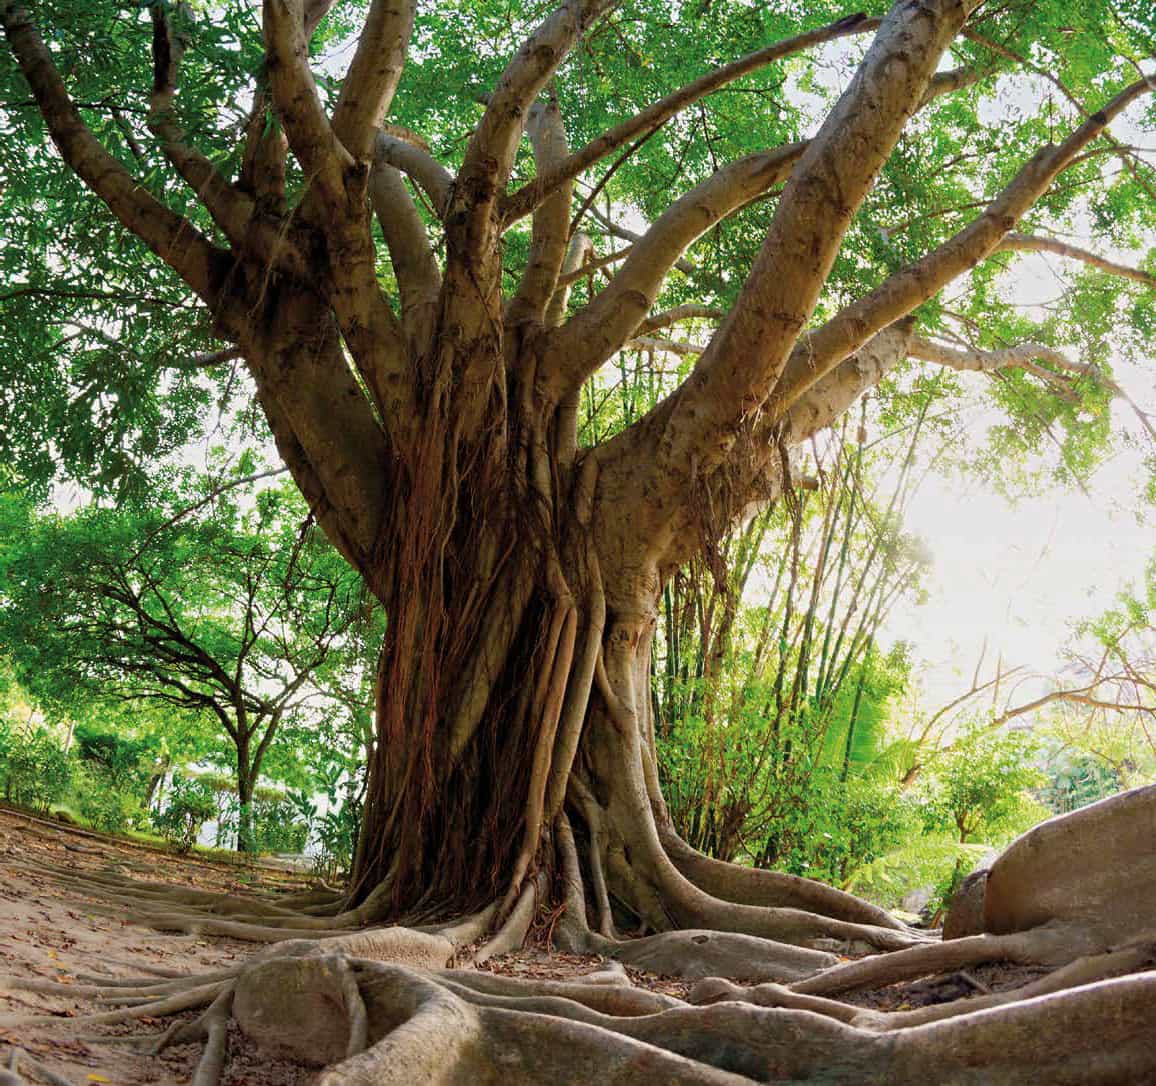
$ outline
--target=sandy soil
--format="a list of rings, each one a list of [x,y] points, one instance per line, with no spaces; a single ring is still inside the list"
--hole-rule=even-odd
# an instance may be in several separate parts
[[[149,967],[196,973],[230,964],[255,952],[253,944],[158,933],[120,921],[100,900],[60,886],[36,868],[84,872],[116,872],[134,879],[224,891],[300,887],[303,879],[280,871],[180,856],[38,820],[0,808],[0,974],[77,983],[100,983],[95,977],[137,977]],[[10,1046],[15,1044],[73,1083],[135,1084],[189,1081],[200,1054],[200,1045],[175,1046],[159,1057],[145,1056],[117,1043],[101,1043],[96,1037],[160,1031],[166,1023],[146,1020],[135,1026],[52,1026],[0,1030],[0,1061],[5,1060]],[[315,1078],[315,1073],[257,1056],[242,1036],[230,1037],[231,1065],[222,1086],[295,1086]],[[21,991],[5,992],[0,984],[0,1015],[57,1014],[64,1018],[100,1010],[90,999]],[[47,1081],[22,1065],[22,1075],[31,1082]]]

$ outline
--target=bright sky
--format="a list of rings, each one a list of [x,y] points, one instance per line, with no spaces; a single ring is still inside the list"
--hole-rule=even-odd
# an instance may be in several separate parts
[[[927,701],[939,703],[967,689],[986,638],[985,677],[991,678],[997,657],[1009,666],[1021,665],[1034,672],[1053,673],[1062,665],[1061,651],[1076,621],[1097,616],[1112,605],[1119,590],[1130,581],[1139,581],[1148,560],[1156,553],[1156,532],[1144,521],[1140,493],[1143,483],[1143,445],[1117,453],[1099,469],[1086,493],[1063,490],[1011,504],[979,481],[929,475],[910,503],[905,528],[923,539],[934,558],[927,603],[898,606],[886,626],[887,637],[912,641],[926,664]],[[1016,299],[1030,305],[1056,293],[1057,259],[1032,255],[1014,265]],[[1156,410],[1156,357],[1150,367],[1116,365],[1115,377],[1142,409]],[[1113,406],[1113,419],[1139,433],[1130,407],[1117,399]],[[1136,254],[1111,254],[1132,262]]]
[[[923,606],[909,603],[897,609],[887,625],[887,636],[912,641],[934,672],[931,681],[947,698],[954,678],[957,693],[966,688],[986,638],[989,674],[997,655],[1008,665],[1024,665],[1033,671],[1050,672],[1056,668],[1072,622],[1105,611],[1126,581],[1138,579],[1156,543],[1150,525],[1138,524],[1135,515],[1113,507],[1113,497],[1134,501],[1135,488],[1122,464],[1113,463],[1100,471],[1090,499],[1078,493],[1025,500],[1012,507],[1003,498],[984,492],[981,486],[929,476],[909,508],[906,527],[925,541],[934,557],[929,599]]]

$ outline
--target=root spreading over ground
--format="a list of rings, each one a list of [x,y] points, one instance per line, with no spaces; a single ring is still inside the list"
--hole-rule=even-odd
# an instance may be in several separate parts
[[[87,1053],[87,1067],[133,1055],[114,1082],[176,1077],[204,1086],[242,1081],[234,1061],[261,1060],[265,1082],[317,1082],[332,1086],[432,1083],[730,1083],[811,1080],[826,1083],[1134,1083],[1156,1079],[1151,1020],[1156,994],[1156,788],[1136,790],[1043,825],[1010,846],[984,881],[978,910],[974,879],[962,904],[970,933],[949,940],[894,929],[902,948],[859,957],[722,931],[671,931],[630,940],[589,930],[579,881],[533,879],[500,924],[495,906],[451,924],[355,928],[336,891],[279,886],[248,893],[138,878],[99,847],[25,848],[21,836],[49,832],[6,819],[4,861],[11,885],[22,880],[91,914],[132,917],[135,932],[180,931],[157,939],[227,950],[206,970],[108,962],[89,973],[3,976],[3,1084],[78,1082],[49,1054]],[[556,837],[564,873],[569,867],[564,823]],[[744,874],[734,873],[736,907],[757,908],[741,901]],[[184,1052],[181,1070],[159,1061]]]

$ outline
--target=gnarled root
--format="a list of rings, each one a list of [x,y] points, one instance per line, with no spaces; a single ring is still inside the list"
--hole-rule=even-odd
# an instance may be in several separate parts
[[[984,936],[836,966],[791,987],[769,984],[744,989],[716,978],[697,985],[690,1002],[634,987],[620,966],[609,965],[582,979],[531,981],[492,974],[351,958],[350,952],[398,953],[418,960],[420,947],[443,956],[452,943],[442,934],[388,928],[319,942],[303,940],[273,946],[220,980],[144,978],[130,988],[100,989],[122,999],[130,992],[153,996],[146,1003],[78,1018],[33,1018],[4,1024],[120,1023],[205,1007],[203,1014],[144,1041],[155,1052],[175,1043],[205,1042],[194,1084],[216,1086],[225,1064],[228,1020],[233,1017],[246,1035],[271,1054],[330,1068],[319,1081],[327,1086],[383,1086],[421,1082],[519,1083],[666,1082],[722,1084],[816,1077],[835,1083],[1020,1082],[1029,1067],[1034,1080],[1053,1082],[1134,1082],[1156,1073],[1156,1049],[1147,1042],[1146,1018],[1156,997],[1156,972],[1102,979],[1152,964],[1152,942],[1080,960],[1022,989],[939,1008],[885,1015],[843,1004],[828,994],[879,979],[861,971],[903,959],[892,975],[918,976],[948,961],[928,952],[951,948],[950,966],[980,954],[1036,960],[1058,954],[1063,927],[1018,936]]]
[[[672,1082],[714,1084],[809,1078],[848,1083],[1023,1082],[1026,1069],[1034,1081],[1069,1083],[1142,1081],[1156,1071],[1156,1049],[1148,1043],[1145,1023],[1156,993],[1156,973],[1146,973],[1045,995],[1013,1006],[905,1029],[893,1036],[862,1029],[809,1009],[781,1009],[730,1002],[701,1007],[677,1005],[650,1013],[625,1015],[589,1005],[603,987],[570,985],[585,990],[562,997],[534,982],[505,980],[484,990],[446,975],[421,974],[399,966],[354,964],[373,1042],[366,1051],[331,1068],[320,1080],[328,1086],[386,1086],[413,1081],[491,1083]],[[268,1043],[262,1026],[242,1021],[242,1028],[261,1044]]]
[[[924,976],[965,968],[986,962],[999,961],[1057,966],[1068,962],[1093,948],[1082,933],[1067,926],[1053,926],[1007,936],[978,935],[945,942],[928,944],[881,956],[843,963],[816,975],[795,982],[791,988],[799,993],[826,996],[858,989],[881,987]]]

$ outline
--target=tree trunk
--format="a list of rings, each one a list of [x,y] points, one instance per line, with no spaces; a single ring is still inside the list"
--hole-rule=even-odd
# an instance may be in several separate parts
[[[248,750],[238,750],[237,778],[238,814],[237,851],[243,854],[252,855],[257,851],[253,822],[252,804],[256,775],[249,763]]]
[[[659,789],[650,687],[651,652],[663,579],[646,554],[621,553],[599,541],[599,520],[579,511],[534,534],[534,517],[521,519],[516,540],[489,534],[506,520],[500,512],[458,552],[440,551],[437,582],[423,582],[424,569],[386,602],[391,625],[380,659],[377,688],[378,742],[371,757],[365,820],[355,865],[354,901],[372,902],[376,913],[412,924],[475,912],[497,902],[499,922],[547,885],[567,901],[571,944],[603,948],[621,932],[660,933],[682,928],[708,928],[815,946],[858,941],[877,946],[900,945],[899,926],[883,912],[831,888],[771,872],[746,872],[706,859],[677,838]],[[573,839],[580,892],[564,872]],[[446,590],[463,570],[470,574],[452,594]]]
[[[166,755],[156,769],[150,775],[147,786],[143,804],[145,811],[150,811],[153,807],[154,801],[158,800],[163,790],[162,785],[171,763],[171,757]]]

